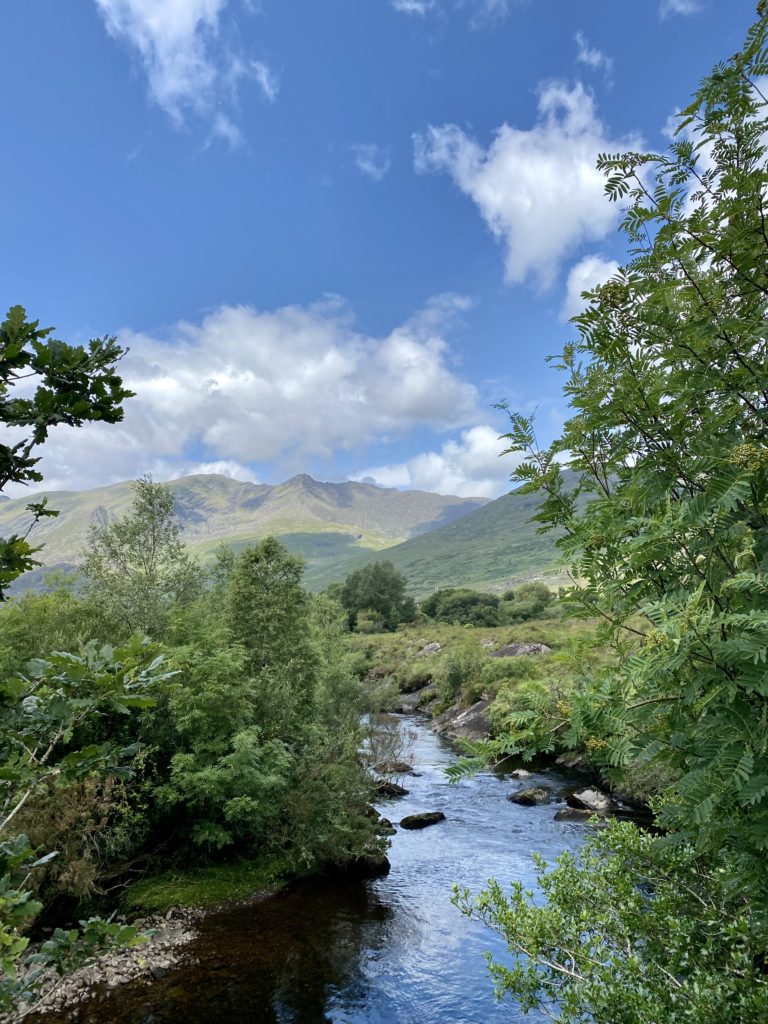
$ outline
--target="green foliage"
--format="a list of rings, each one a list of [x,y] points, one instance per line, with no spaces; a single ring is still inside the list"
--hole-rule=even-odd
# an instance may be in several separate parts
[[[261,891],[280,888],[296,876],[296,867],[287,858],[272,857],[259,859],[243,859],[206,866],[196,869],[165,871],[131,885],[121,902],[128,912],[141,914],[166,913],[171,907],[186,906],[204,907],[247,898]]]
[[[596,643],[612,643],[620,661],[615,672],[584,676],[574,696],[566,745],[592,743],[595,761],[617,783],[629,764],[654,762],[675,778],[658,813],[663,824],[704,850],[732,849],[763,889],[768,869],[768,539],[768,246],[764,226],[768,163],[766,106],[756,82],[768,71],[768,18],[762,15],[739,54],[715,68],[679,119],[678,133],[668,155],[601,156],[609,197],[628,204],[624,227],[634,248],[627,268],[589,295],[589,307],[574,320],[580,336],[559,358],[574,415],[550,450],[538,449],[531,419],[513,414],[509,451],[526,453],[515,478],[547,496],[536,517],[544,530],[564,532],[558,544],[573,579],[580,581],[567,595],[577,615],[601,618]],[[565,485],[558,461],[566,452],[579,479],[575,488]]]
[[[420,611],[437,621],[451,623],[457,621],[462,625],[466,624],[491,627],[499,625],[499,606],[500,600],[497,595],[480,593],[467,588],[439,590],[420,603]]]
[[[539,1010],[565,1024],[760,1024],[768,1014],[768,981],[763,967],[768,930],[740,885],[737,866],[725,855],[702,857],[689,845],[664,846],[629,823],[614,822],[587,839],[578,860],[566,852],[552,869],[537,856],[538,893],[527,892],[515,881],[507,894],[495,880],[473,901],[468,890],[454,889],[454,902],[468,916],[478,919],[504,936],[513,959],[510,967],[488,960],[498,996],[512,996],[524,1012]]]
[[[169,678],[162,656],[140,636],[134,636],[124,649],[115,650],[92,643],[83,648],[81,655],[51,654],[48,659],[29,662],[26,675],[20,674],[0,684],[0,737],[2,741],[0,779],[4,800],[0,831],[9,834],[11,824],[33,794],[45,791],[50,783],[60,788],[93,775],[129,779],[132,771],[123,763],[137,754],[138,744],[125,747],[111,741],[79,747],[72,739],[88,721],[105,714],[129,715],[132,709],[154,705],[152,691]],[[0,844],[0,947],[4,952],[3,970],[7,976],[0,985],[0,1000],[6,1004],[33,997],[39,971],[27,972],[20,983],[16,979],[13,965],[29,943],[21,930],[40,908],[27,885],[31,874],[56,856],[55,850],[37,859],[24,833]],[[87,959],[96,943],[125,945],[137,942],[135,933],[95,918],[83,923],[84,931],[58,932],[29,963],[54,966],[61,974]]]
[[[463,691],[479,683],[481,679],[482,656],[476,645],[471,640],[460,646],[451,649],[440,662],[436,675],[438,693],[442,706],[447,707],[454,703],[459,697]]]
[[[350,626],[354,628],[358,614],[374,612],[380,614],[385,629],[393,629],[401,622],[412,621],[416,614],[415,603],[412,598],[405,596],[406,578],[396,570],[390,561],[376,561],[350,574],[346,580],[340,594],[341,603],[349,614]]]
[[[24,483],[43,480],[35,467],[40,458],[32,455],[35,448],[44,442],[51,427],[62,424],[79,426],[88,421],[119,422],[123,415],[121,403],[133,393],[123,388],[121,378],[115,374],[115,365],[124,353],[113,338],[91,340],[88,349],[70,346],[49,336],[54,328],[39,329],[39,321],[28,322],[23,306],[13,306],[0,327],[0,421],[6,426],[30,431],[27,436],[13,445],[0,444],[0,492],[9,482]],[[30,531],[41,518],[59,515],[56,511],[47,509],[47,499],[26,506],[33,519],[24,536],[14,534],[0,541],[0,600],[4,599],[10,583],[39,563],[32,557],[36,550],[26,541]],[[32,398],[12,397],[11,390],[21,378],[35,378],[37,386]]]
[[[168,609],[175,604],[191,601],[201,590],[202,578],[198,565],[188,554],[180,538],[175,516],[173,496],[167,484],[155,484],[147,477],[134,482],[132,511],[121,520],[104,526],[93,525],[90,530],[88,547],[79,570],[86,579],[86,591],[128,634],[137,630],[157,637],[166,630]]]

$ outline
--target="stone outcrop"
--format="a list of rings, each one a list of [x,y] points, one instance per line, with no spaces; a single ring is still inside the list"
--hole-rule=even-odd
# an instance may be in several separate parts
[[[439,734],[451,739],[459,739],[480,740],[488,737],[490,733],[490,722],[486,714],[487,709],[493,702],[489,699],[479,701],[467,708],[459,710],[455,706],[435,717],[435,731]]]
[[[515,657],[525,655],[546,654],[551,653],[551,648],[541,643],[511,643],[500,648],[490,653],[489,657]]]

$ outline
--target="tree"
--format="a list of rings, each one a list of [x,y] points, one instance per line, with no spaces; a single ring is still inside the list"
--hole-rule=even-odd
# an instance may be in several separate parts
[[[290,737],[295,735],[301,721],[310,719],[317,683],[317,658],[309,621],[310,597],[301,585],[304,563],[301,557],[293,555],[273,537],[268,537],[255,546],[249,546],[236,558],[230,577],[224,605],[227,625],[232,638],[245,651],[245,670],[250,679],[260,727],[265,735]]]
[[[9,310],[7,318],[0,326],[0,423],[28,434],[13,445],[0,444],[0,493],[8,483],[39,482],[44,478],[35,467],[41,458],[32,454],[46,439],[50,428],[59,425],[80,426],[89,421],[118,422],[123,419],[122,401],[134,394],[124,388],[122,380],[115,372],[115,366],[124,353],[113,338],[90,340],[88,348],[71,346],[49,337],[54,328],[39,329],[39,321],[29,322],[23,307],[16,305]],[[27,541],[30,531],[41,518],[59,514],[48,508],[45,500],[28,506],[32,519],[27,533],[0,540],[0,600],[5,600],[9,585],[24,572],[39,564],[33,557],[36,551]],[[12,390],[20,381],[30,378],[38,384],[32,397],[13,397]]]
[[[514,476],[548,495],[537,515],[543,530],[561,527],[566,535],[557,542],[575,583],[567,596],[580,615],[601,620],[597,643],[615,645],[619,668],[602,678],[587,677],[574,701],[562,740],[573,746],[593,737],[595,762],[616,782],[628,763],[661,762],[677,776],[658,813],[663,824],[703,850],[732,849],[761,886],[768,878],[768,676],[764,662],[768,639],[768,235],[765,231],[768,118],[760,80],[768,71],[768,16],[763,12],[740,53],[714,70],[679,117],[677,136],[668,155],[628,154],[600,159],[610,199],[629,201],[624,227],[634,248],[629,266],[591,294],[587,311],[575,318],[580,340],[567,346],[558,365],[570,375],[565,389],[575,413],[553,447],[538,449],[531,419],[513,413],[509,450],[527,455]],[[565,453],[581,478],[573,491],[564,486],[559,462]],[[575,504],[580,493],[589,499],[583,512]]]
[[[103,527],[93,525],[90,530],[89,545],[79,569],[87,580],[86,589],[129,634],[137,630],[156,636],[161,636],[167,624],[167,614],[171,606],[189,601],[200,593],[202,577],[197,563],[187,552],[179,536],[172,493],[167,484],[154,483],[148,476],[133,483],[134,498],[131,512],[121,520]]]
[[[341,594],[341,603],[350,615],[350,624],[353,628],[357,614],[368,610],[379,613],[384,619],[385,628],[394,629],[399,622],[410,621],[415,617],[416,609],[414,599],[404,596],[407,583],[405,576],[396,571],[391,561],[375,561],[352,573],[346,578]]]

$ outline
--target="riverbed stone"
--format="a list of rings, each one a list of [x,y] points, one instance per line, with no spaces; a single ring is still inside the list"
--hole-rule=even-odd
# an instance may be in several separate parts
[[[531,772],[521,768],[519,768],[510,772],[510,776],[516,778],[520,779],[524,779],[531,778],[532,774]]]
[[[413,771],[413,766],[403,761],[393,760],[378,762],[373,768],[379,775],[386,776],[395,776],[408,774]]]
[[[393,782],[387,781],[389,782],[384,782],[377,787],[377,795],[387,798],[396,798],[408,795],[409,791],[403,787]]]
[[[443,812],[437,811],[435,812],[423,812],[407,816],[400,821],[400,827],[407,830],[413,830],[422,829],[438,823],[446,818]]]
[[[573,808],[586,810],[591,812],[612,813],[620,810],[619,805],[605,792],[595,787],[586,787],[567,796],[567,804]]]
[[[512,802],[525,806],[533,806],[549,804],[551,800],[550,792],[542,787],[531,787],[519,790],[512,794],[508,795],[507,799]]]

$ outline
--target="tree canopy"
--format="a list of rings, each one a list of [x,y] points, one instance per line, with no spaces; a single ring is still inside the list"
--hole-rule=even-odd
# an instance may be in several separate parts
[[[6,320],[0,324],[0,421],[21,437],[14,444],[0,444],[0,492],[10,483],[40,482],[43,478],[36,466],[40,459],[33,451],[46,440],[50,428],[61,424],[78,427],[89,421],[118,422],[123,418],[122,402],[133,395],[114,370],[124,352],[113,337],[91,340],[88,347],[72,346],[50,337],[54,328],[41,329],[38,321],[27,321],[24,307],[16,305],[9,310]],[[0,540],[0,600],[4,599],[13,580],[38,564],[33,557],[35,550],[27,541],[30,530],[42,517],[58,515],[48,508],[45,500],[28,505],[31,516],[30,528],[23,536],[15,535]],[[21,381],[30,379],[37,385],[31,397],[20,397],[12,391]]]
[[[375,561],[352,573],[346,578],[340,595],[341,603],[350,616],[352,626],[357,615],[368,610],[379,613],[383,620],[385,628],[394,628],[398,623],[411,620],[415,617],[416,609],[413,599],[405,595],[407,582],[404,576],[395,569],[391,561]]]

